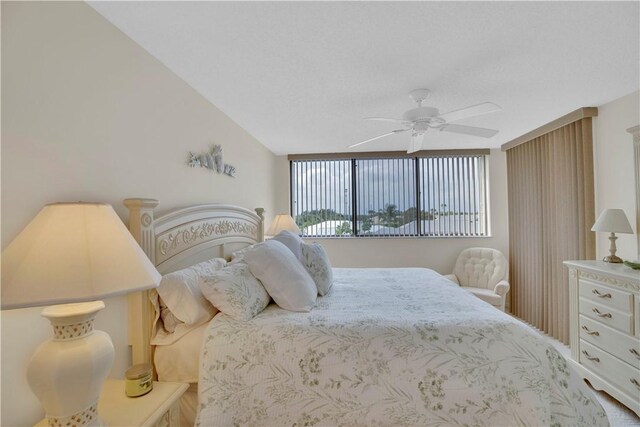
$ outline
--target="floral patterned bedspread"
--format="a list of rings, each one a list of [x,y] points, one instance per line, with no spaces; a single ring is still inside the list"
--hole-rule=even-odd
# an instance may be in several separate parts
[[[486,426],[519,426],[560,425],[607,426],[608,422],[604,411],[593,394],[571,369],[561,355],[529,327],[488,305],[431,270],[413,268],[409,269],[334,269],[334,286],[328,296],[318,298],[317,306],[309,313],[288,312],[273,304],[249,322],[235,321],[222,313],[212,320],[205,335],[202,351],[199,387],[199,411],[196,424],[202,426],[251,425],[261,426],[374,425],[447,426],[451,425]]]

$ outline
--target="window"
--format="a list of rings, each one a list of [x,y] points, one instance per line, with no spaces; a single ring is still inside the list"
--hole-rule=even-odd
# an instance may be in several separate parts
[[[356,205],[358,209],[358,218],[357,225],[358,235],[395,236],[416,235],[417,216],[415,176],[415,163],[413,159],[395,158],[397,159],[370,159],[356,160]]]
[[[488,235],[486,154],[483,150],[480,154],[438,154],[409,157],[392,156],[376,158],[370,155],[356,158],[324,159],[291,159],[291,209],[292,215],[305,236],[324,237],[401,237],[406,236],[467,237]]]
[[[339,236],[352,234],[353,215],[352,208],[352,160],[316,161],[310,161],[292,162],[291,173],[291,199],[294,207],[292,215],[305,236]]]
[[[428,236],[487,236],[487,191],[486,156],[448,156],[446,157],[430,157],[418,159],[419,165],[420,204],[422,208],[421,235]]]

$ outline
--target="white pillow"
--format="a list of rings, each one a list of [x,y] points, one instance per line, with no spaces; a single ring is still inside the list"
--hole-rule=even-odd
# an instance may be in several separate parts
[[[160,317],[162,320],[162,324],[165,330],[169,333],[174,333],[177,326],[184,323],[177,318],[160,298],[159,303],[160,313]]]
[[[217,309],[208,302],[203,295],[198,285],[199,278],[203,275],[208,274],[221,268],[226,265],[226,260],[219,258],[215,258],[200,263],[188,268],[167,274],[162,279],[157,290],[159,296],[176,318],[188,325],[199,325],[211,319],[216,314]]]
[[[188,325],[176,318],[169,310],[160,299],[156,289],[151,289],[149,296],[150,300],[155,310],[155,317],[152,327],[151,344],[155,346],[161,346],[170,345],[176,342],[182,337],[197,328],[208,323],[208,319],[199,324]],[[219,311],[214,306],[214,315]],[[167,324],[160,318],[167,319]],[[159,306],[162,302],[163,307]]]
[[[227,266],[210,274],[201,277],[199,283],[200,288],[205,297],[219,310],[237,320],[247,321],[265,309],[270,300],[269,295],[262,284],[252,274],[246,262],[241,261]]]
[[[333,284],[333,278],[331,265],[328,257],[325,251],[321,245],[317,243],[308,244],[306,243],[302,243],[301,248],[302,257],[301,261],[304,266],[314,281],[318,292],[321,296],[327,295]]]
[[[230,257],[231,261],[229,262],[234,263],[243,261],[245,252],[256,245],[252,245],[236,251],[232,253]]]
[[[278,241],[272,239],[263,243],[256,245],[245,253],[245,260],[254,276],[260,280],[270,295],[278,305],[284,309],[292,311],[309,311],[315,306],[317,295],[317,287],[303,266],[288,248]]]
[[[270,240],[278,241],[286,246],[295,256],[298,260],[302,260],[302,251],[301,247],[303,243],[301,237],[289,231],[284,230]]]

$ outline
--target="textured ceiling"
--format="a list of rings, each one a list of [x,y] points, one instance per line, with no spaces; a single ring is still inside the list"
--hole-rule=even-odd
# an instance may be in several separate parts
[[[637,90],[640,82],[639,2],[147,2],[90,2],[89,4],[275,153],[345,152],[348,145],[396,129],[392,123],[362,121],[367,116],[399,117],[414,105],[406,93],[421,86],[433,90],[427,103],[443,112],[490,100],[503,107],[504,111],[457,122],[461,124],[499,129],[498,136],[488,139],[439,132],[427,135],[424,149],[495,147],[582,106],[597,106]],[[358,147],[359,151],[396,150],[406,148],[409,136],[402,133]]]

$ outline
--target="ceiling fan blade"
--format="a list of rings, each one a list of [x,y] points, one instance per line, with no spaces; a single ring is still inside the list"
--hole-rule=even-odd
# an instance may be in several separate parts
[[[467,118],[485,114],[500,111],[503,109],[499,106],[490,102],[483,103],[461,109],[448,112],[440,115],[439,117],[447,122],[452,122],[460,120]]]
[[[412,135],[407,153],[413,153],[421,150],[422,148],[423,143],[425,134],[421,133],[422,134],[414,134]]]
[[[367,117],[363,119],[365,120],[369,120],[382,121],[398,123],[406,124],[410,124],[411,122],[405,120],[388,118],[376,117]]]
[[[352,148],[372,141],[391,135],[407,131],[411,129],[398,129],[385,134],[380,135],[355,144],[349,146],[348,148]]]
[[[455,124],[446,124],[439,127],[440,130],[455,133],[457,133],[475,136],[487,138],[490,138],[496,135],[499,131],[497,130],[477,127],[467,126]]]

